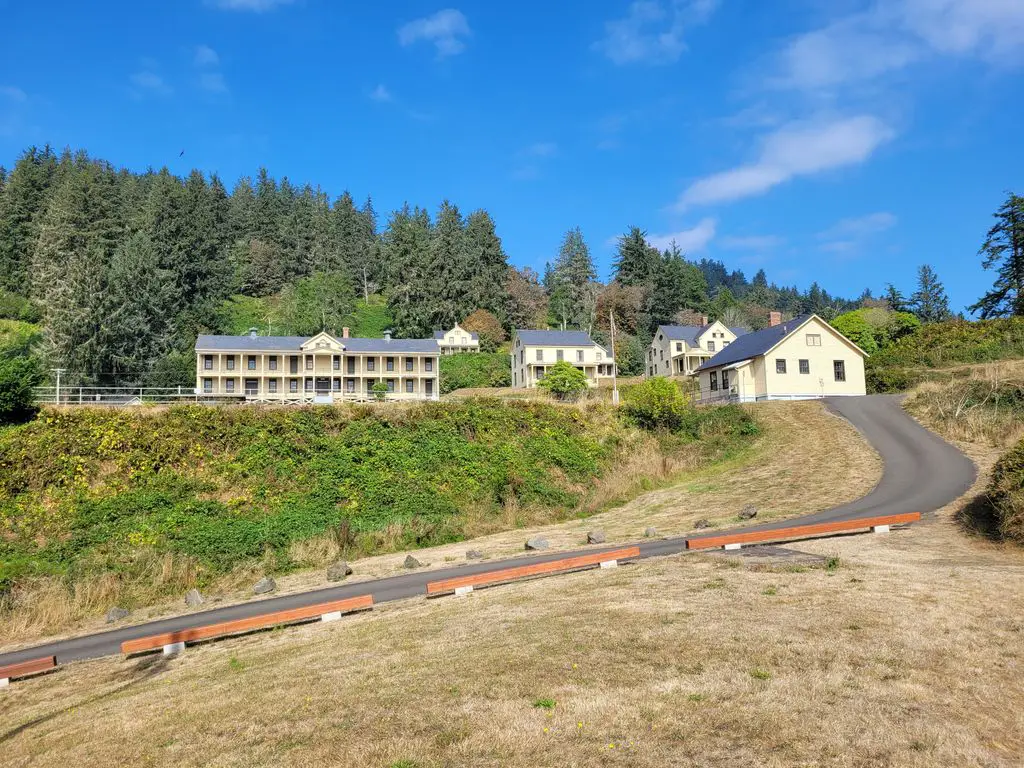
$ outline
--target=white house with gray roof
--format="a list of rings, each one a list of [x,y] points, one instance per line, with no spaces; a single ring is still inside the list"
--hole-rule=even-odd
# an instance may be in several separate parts
[[[659,326],[649,347],[646,364],[646,375],[651,376],[691,376],[704,363],[749,331],[744,328],[729,328],[719,321],[708,322],[706,317],[702,325],[665,325]]]
[[[584,331],[533,330],[517,329],[512,337],[511,354],[512,386],[516,388],[533,388],[544,376],[547,370],[557,362],[564,361],[583,371],[590,386],[597,386],[600,381],[613,377],[615,363],[609,351],[597,343]]]
[[[224,400],[234,398],[255,402],[276,402],[287,403],[375,400],[374,385],[383,381],[387,400],[410,400],[439,399],[438,364],[439,346],[436,339],[393,339],[388,331],[382,339],[351,338],[346,327],[339,338],[324,332],[311,337],[281,336],[259,336],[255,330],[244,336],[200,335],[196,343],[196,394]]]
[[[772,313],[769,327],[742,336],[702,365],[697,372],[701,402],[722,401],[747,402],[784,399],[805,399],[835,396],[863,396],[866,391],[864,360],[867,354],[817,315],[808,314],[783,322],[777,313]]]
[[[480,351],[479,335],[475,332],[468,332],[457,323],[452,329],[435,331],[434,335],[441,353],[445,355]]]

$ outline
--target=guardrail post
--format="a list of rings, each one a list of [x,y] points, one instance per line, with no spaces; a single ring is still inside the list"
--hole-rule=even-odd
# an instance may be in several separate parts
[[[467,586],[455,587],[454,594],[457,596],[465,596],[473,591],[473,585]]]
[[[742,545],[741,543],[728,543],[723,546],[723,550],[737,550],[741,549]]]
[[[618,563],[615,559],[607,561],[603,561],[598,564],[601,569],[609,569],[618,567]]]
[[[887,533],[891,530],[889,525],[878,525],[872,527],[872,533]]]
[[[175,642],[173,643],[167,644],[162,647],[162,655],[169,656],[177,655],[185,650],[185,642]]]
[[[330,622],[340,620],[342,615],[340,611],[333,611],[322,614],[320,618],[321,622]]]

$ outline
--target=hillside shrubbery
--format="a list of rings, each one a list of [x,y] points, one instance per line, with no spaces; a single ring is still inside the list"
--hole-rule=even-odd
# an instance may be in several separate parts
[[[868,390],[874,392],[888,392],[907,390],[927,377],[927,370],[961,364],[979,363],[1024,357],[1024,318],[1017,317],[974,322],[959,320],[924,325],[868,358],[866,369]]]
[[[511,367],[508,353],[496,352],[491,353],[481,352],[440,356],[440,390],[442,394],[465,388],[490,388],[511,386]]]
[[[711,408],[698,412],[706,442],[657,446],[648,436],[624,426],[606,406],[575,408],[543,403],[474,400],[457,403],[430,403],[402,408],[219,409],[183,405],[156,412],[77,409],[44,413],[32,422],[0,431],[0,583],[8,587],[28,576],[57,575],[74,578],[91,573],[116,573],[130,579],[139,562],[168,555],[192,563],[199,582],[259,558],[276,570],[293,567],[289,546],[322,534],[343,536],[349,555],[438,544],[464,538],[470,520],[477,530],[507,528],[509,513],[516,519],[553,519],[578,512],[597,484],[637,450],[690,450],[711,458],[743,441],[741,424]]]
[[[1003,456],[994,467],[987,493],[987,500],[994,515],[999,532],[1002,537],[1024,545],[1024,441],[1020,441],[1015,448]]]

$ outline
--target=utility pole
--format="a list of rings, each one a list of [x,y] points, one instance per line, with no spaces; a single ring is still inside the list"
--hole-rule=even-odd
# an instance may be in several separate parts
[[[612,372],[613,382],[613,393],[612,400],[613,406],[619,406],[619,393],[617,389],[617,363],[615,355],[615,325],[613,312],[609,310],[611,341],[611,350],[613,373]]]
[[[60,403],[60,378],[62,373],[66,371],[66,369],[59,368],[50,369],[56,374],[56,386],[55,403],[59,405]]]

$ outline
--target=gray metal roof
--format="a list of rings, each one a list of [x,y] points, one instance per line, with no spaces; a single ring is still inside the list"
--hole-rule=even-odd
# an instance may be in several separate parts
[[[439,340],[443,339],[448,332],[443,330],[436,330],[434,333],[434,339]],[[478,333],[474,332],[468,332],[470,337],[474,340],[478,340]]]
[[[300,353],[302,345],[312,337],[280,336],[251,336],[199,335],[195,347],[196,351],[225,351],[256,352],[274,351]],[[356,338],[341,339],[337,339],[349,352],[366,353],[398,354],[405,353],[437,353],[438,349],[435,339],[378,339]]]
[[[516,333],[524,344],[531,345],[554,346],[596,346],[594,342],[586,331],[536,330],[517,329]]]
[[[806,322],[813,314],[805,314],[788,321],[740,336],[730,344],[697,369],[698,371],[710,369],[753,358],[764,354]]]
[[[713,322],[700,326],[685,326],[667,325],[659,326],[658,330],[663,333],[666,339],[673,341],[685,341],[692,346],[697,346],[697,340],[705,331],[715,324]],[[727,328],[738,337],[750,333],[749,329],[741,327]]]

